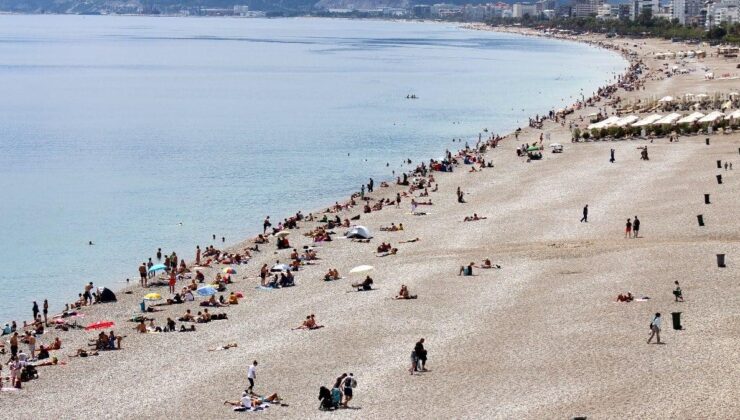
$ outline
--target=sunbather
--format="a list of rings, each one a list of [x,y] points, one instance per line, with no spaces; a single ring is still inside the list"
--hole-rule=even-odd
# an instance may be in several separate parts
[[[353,282],[352,287],[357,288],[357,291],[367,291],[372,290],[373,279],[368,276],[367,276],[365,280],[361,283],[354,283]]]
[[[228,343],[228,344],[214,348],[210,349],[208,349],[209,352],[218,351],[227,350],[231,348],[235,348],[237,347],[237,343]]]
[[[415,295],[410,295],[408,288],[406,285],[402,285],[400,290],[398,294],[395,298],[396,299],[415,299],[418,297]]]
[[[295,328],[293,328],[293,330],[304,329],[311,330],[316,329],[323,328],[323,325],[318,325],[315,320],[315,316],[316,315],[312,314],[308,316],[307,316],[305,321],[303,321],[301,325]]]

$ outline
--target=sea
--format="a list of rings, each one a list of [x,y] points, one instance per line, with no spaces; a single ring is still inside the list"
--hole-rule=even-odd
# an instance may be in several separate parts
[[[0,321],[32,319],[32,301],[48,299],[53,313],[75,298],[87,282],[117,290],[138,278],[137,266],[161,248],[191,261],[196,246],[233,244],[261,231],[261,221],[269,214],[275,222],[300,210],[307,212],[349,196],[371,177],[378,183],[409,167],[403,161],[417,162],[442,156],[446,148],[460,148],[452,139],[475,142],[481,132],[504,133],[527,124],[528,117],[569,104],[608,82],[625,69],[626,60],[611,52],[577,43],[462,29],[457,24],[306,18],[262,19],[224,18],[45,15],[0,15],[0,291]]]

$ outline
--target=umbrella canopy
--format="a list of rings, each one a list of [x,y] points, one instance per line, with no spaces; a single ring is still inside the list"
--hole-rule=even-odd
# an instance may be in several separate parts
[[[728,109],[732,107],[732,101],[728,100],[722,104],[721,109],[726,110],[724,109]]]
[[[657,102],[664,103],[669,103],[674,101],[674,98],[671,96],[666,96],[662,98]]]
[[[160,294],[158,293],[150,293],[144,296],[145,301],[146,300],[159,300],[162,298]]]
[[[197,289],[197,293],[202,296],[210,296],[214,295],[218,292],[217,291],[214,287],[210,286],[205,286]]]
[[[166,266],[163,264],[156,264],[158,265],[154,265],[150,268],[149,268],[148,272],[153,273],[159,271],[166,270]]]
[[[725,119],[740,119],[740,110],[735,110],[735,111],[725,117]]]
[[[695,112],[687,116],[682,118],[677,121],[677,123],[681,124],[686,123],[692,123],[698,120],[706,115],[700,112]]]
[[[714,111],[697,121],[701,123],[708,122],[712,122],[720,118],[724,117],[724,114],[718,111]]]
[[[99,322],[92,323],[85,327],[85,330],[88,331],[98,329],[105,329],[113,327],[116,324],[112,321],[97,321]]]
[[[599,122],[592,124],[588,125],[588,130],[605,128],[617,122],[617,121],[621,118],[616,116],[612,116],[608,118]]]
[[[563,147],[562,144],[558,143],[553,143],[549,145],[549,147],[554,148],[561,148]]]
[[[276,264],[272,267],[270,271],[274,272],[287,271],[290,269],[289,265],[282,263],[280,264]]]
[[[528,149],[527,147],[527,151],[537,151],[541,149],[537,146],[530,146]]]
[[[282,238],[286,237],[290,235],[290,232],[284,230],[275,234],[276,237]]]
[[[706,99],[710,96],[709,95],[702,93],[695,95],[696,100],[697,99]]]
[[[356,225],[347,232],[346,237],[349,238],[353,238],[368,239],[372,237],[370,232],[368,228],[360,225]]]
[[[374,267],[370,265],[360,265],[351,269],[349,273],[352,274],[356,274],[368,272],[374,270]]]
[[[661,119],[663,116],[659,114],[654,114],[647,117],[632,125],[634,127],[640,127],[650,125]]]
[[[226,267],[228,268],[224,268],[223,271],[226,274],[237,274],[237,270],[231,267]]]

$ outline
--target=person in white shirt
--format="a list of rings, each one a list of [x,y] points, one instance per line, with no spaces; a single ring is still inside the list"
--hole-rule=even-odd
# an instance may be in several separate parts
[[[651,335],[647,341],[648,344],[650,344],[654,336],[657,337],[657,344],[661,344],[660,335],[661,317],[661,313],[656,313],[653,319],[650,324]]]
[[[249,387],[247,388],[247,392],[251,393],[253,392],[254,382],[256,378],[256,368],[258,364],[256,360],[255,360],[248,370],[248,375]]]

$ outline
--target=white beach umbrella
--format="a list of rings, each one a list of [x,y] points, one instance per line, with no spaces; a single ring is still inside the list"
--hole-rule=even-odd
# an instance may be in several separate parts
[[[710,96],[709,95],[702,93],[695,95],[695,98],[701,100],[706,99]]]
[[[594,129],[599,129],[608,127],[617,122],[620,118],[616,116],[613,116],[606,119],[596,123],[589,125],[588,128],[589,130]]]
[[[692,123],[698,120],[706,115],[700,112],[695,112],[691,114],[678,120],[677,123],[681,124],[686,123]]]
[[[732,107],[732,101],[729,101],[729,100],[722,104],[721,109],[723,109],[724,110]]]
[[[639,117],[638,117],[634,115],[624,117],[615,123],[616,126],[621,127],[631,124],[639,120]]]
[[[674,97],[670,96],[666,96],[662,98],[657,102],[664,103],[669,103],[674,101]]]
[[[281,238],[286,237],[290,235],[290,232],[284,230],[275,234],[275,236]]]
[[[351,238],[368,239],[372,237],[370,231],[367,227],[356,225],[349,230],[345,235],[347,238]]]
[[[370,265],[361,265],[351,269],[349,272],[351,274],[359,274],[369,272],[375,269],[374,268],[374,267]]]
[[[735,111],[730,114],[729,113],[726,117],[725,115],[725,119],[740,119],[740,110],[735,110]]]
[[[713,112],[698,120],[698,122],[703,123],[708,122],[712,122],[718,119],[723,117],[725,115],[721,112],[717,111],[713,111]]]

